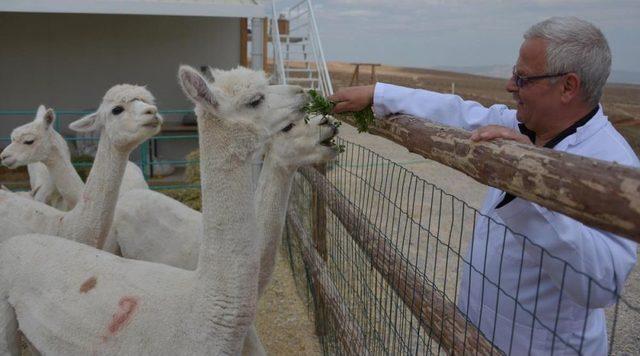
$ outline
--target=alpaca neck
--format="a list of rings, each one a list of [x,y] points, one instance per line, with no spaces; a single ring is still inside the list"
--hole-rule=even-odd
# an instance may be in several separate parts
[[[256,193],[256,201],[255,205],[258,229],[262,240],[261,245],[260,275],[259,282],[259,295],[263,294],[264,290],[268,284],[274,269],[276,256],[286,217],[286,212],[293,179],[296,169],[295,167],[284,165],[271,155],[268,154],[265,160],[258,183]]]
[[[64,200],[72,207],[76,205],[81,196],[84,184],[71,162],[65,149],[67,147],[61,147],[60,144],[67,145],[61,137],[57,141],[55,136],[51,151],[47,158],[43,161],[49,172],[57,189]],[[62,139],[62,143],[58,142]],[[60,135],[56,133],[54,135]]]
[[[109,231],[112,223],[120,187],[130,150],[122,150],[115,147],[103,130],[101,134],[95,160],[80,198],[72,212],[75,222],[72,233],[73,239],[94,246],[101,246]]]
[[[210,346],[213,354],[238,353],[249,326],[253,321],[256,309],[259,260],[259,246],[253,202],[254,198],[252,160],[250,147],[255,145],[250,135],[240,133],[236,134],[221,128],[222,124],[215,119],[203,119],[198,115],[203,215],[203,239],[200,250],[196,278],[193,315],[189,322],[194,323],[203,330],[201,342]]]

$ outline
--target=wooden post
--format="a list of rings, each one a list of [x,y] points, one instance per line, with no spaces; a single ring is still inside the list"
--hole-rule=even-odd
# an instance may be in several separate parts
[[[267,73],[268,65],[268,50],[267,52],[269,37],[268,32],[269,18],[264,18],[263,23],[263,40],[262,44],[263,62],[262,67],[263,65],[263,71]]]
[[[240,18],[240,65],[248,68],[248,55],[247,51],[248,41],[248,23],[247,18]]]
[[[338,219],[350,235],[367,256],[373,266],[403,301],[406,307],[410,309],[423,328],[430,331],[429,335],[442,345],[449,354],[469,354],[476,355],[501,354],[502,352],[490,343],[445,296],[443,292],[428,284],[423,283],[414,273],[416,266],[403,259],[404,255],[396,253],[397,247],[378,230],[366,217],[361,210],[349,202],[347,198],[336,193],[335,188],[328,180],[313,168],[304,167],[299,170],[307,180],[318,189],[319,194],[324,198],[328,207]]]
[[[358,77],[359,75],[359,64],[355,64],[355,68],[350,82],[350,86],[353,86],[355,82],[356,86],[357,85],[359,81]]]
[[[314,247],[324,262],[328,261],[327,260],[326,219],[326,215],[325,202],[321,195],[318,191],[318,187],[312,185],[311,188],[312,222],[312,240]],[[324,320],[326,313],[326,309],[322,300],[317,294],[316,296],[315,312],[316,318],[316,331],[317,335],[322,336],[326,335],[327,329],[326,320]],[[326,172],[326,164],[320,164],[315,166],[318,172],[324,175]],[[315,286],[316,292],[320,286]]]
[[[355,65],[355,68],[352,76],[351,81],[349,86],[358,85],[359,85],[359,70],[360,66],[370,66],[371,68],[371,73],[370,78],[371,84],[375,84],[377,80],[376,75],[376,70],[375,68],[381,64],[373,63],[352,63],[350,64]]]
[[[615,233],[640,243],[640,169],[530,145],[526,145],[506,140],[495,140],[487,142],[471,142],[468,131],[430,122],[404,115],[375,120],[369,128],[370,133],[385,137],[405,147],[411,152],[444,164],[468,175],[480,182],[497,188],[573,218],[587,225]],[[353,118],[345,115],[341,119],[355,126]]]
[[[346,352],[350,355],[369,355],[368,351],[365,346],[364,336],[359,326],[354,321],[350,314],[328,272],[324,261],[313,247],[309,238],[298,216],[294,211],[290,210],[287,214],[288,220],[294,231],[294,236],[298,237],[301,246],[302,256],[306,266],[308,267],[319,298],[326,306],[328,313],[332,318],[337,329],[336,336]]]
[[[376,69],[375,69],[377,65],[373,64],[372,63],[371,70],[371,84],[375,84],[377,82],[376,73]]]

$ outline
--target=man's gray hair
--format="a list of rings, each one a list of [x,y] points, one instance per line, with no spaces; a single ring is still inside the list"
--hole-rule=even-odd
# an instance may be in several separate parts
[[[583,97],[588,104],[596,105],[600,100],[604,86],[610,73],[611,63],[611,53],[606,39],[600,30],[592,24],[584,20],[574,17],[553,17],[533,25],[524,34],[525,39],[539,38],[547,41],[548,45],[546,53],[546,72],[550,74],[573,72],[580,76]]]

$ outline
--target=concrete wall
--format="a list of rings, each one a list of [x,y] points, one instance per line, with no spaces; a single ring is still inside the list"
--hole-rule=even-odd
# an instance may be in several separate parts
[[[156,97],[160,109],[185,109],[192,108],[177,85],[176,76],[179,64],[204,65],[227,69],[237,66],[240,62],[240,22],[238,18],[108,15],[0,13],[0,110],[35,110],[41,103],[59,110],[66,109],[88,109],[96,107],[106,90],[114,84],[122,83],[145,84]],[[0,116],[0,137],[6,137],[14,127],[33,119],[29,117],[16,118]],[[62,127],[66,127],[75,117],[62,117]],[[7,142],[0,142],[1,149]]]

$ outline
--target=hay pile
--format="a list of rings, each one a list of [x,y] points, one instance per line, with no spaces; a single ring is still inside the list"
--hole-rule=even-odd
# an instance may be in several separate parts
[[[188,154],[185,158],[188,161],[195,161],[193,162],[187,163],[185,171],[185,183],[196,184],[200,183],[200,175],[199,154],[199,150],[196,149]]]
[[[178,189],[166,190],[160,191],[164,194],[172,198],[181,202],[186,205],[195,210],[201,211],[202,206],[201,201],[201,196],[200,189],[194,188],[187,188],[185,189]]]
[[[202,206],[200,189],[196,188],[185,188],[183,189],[179,189],[163,190],[162,193],[185,204],[186,205],[195,210],[201,211]],[[186,164],[184,183],[187,184],[200,184],[200,178],[199,155],[199,150],[194,150],[185,157],[186,160],[196,162],[191,162]]]

